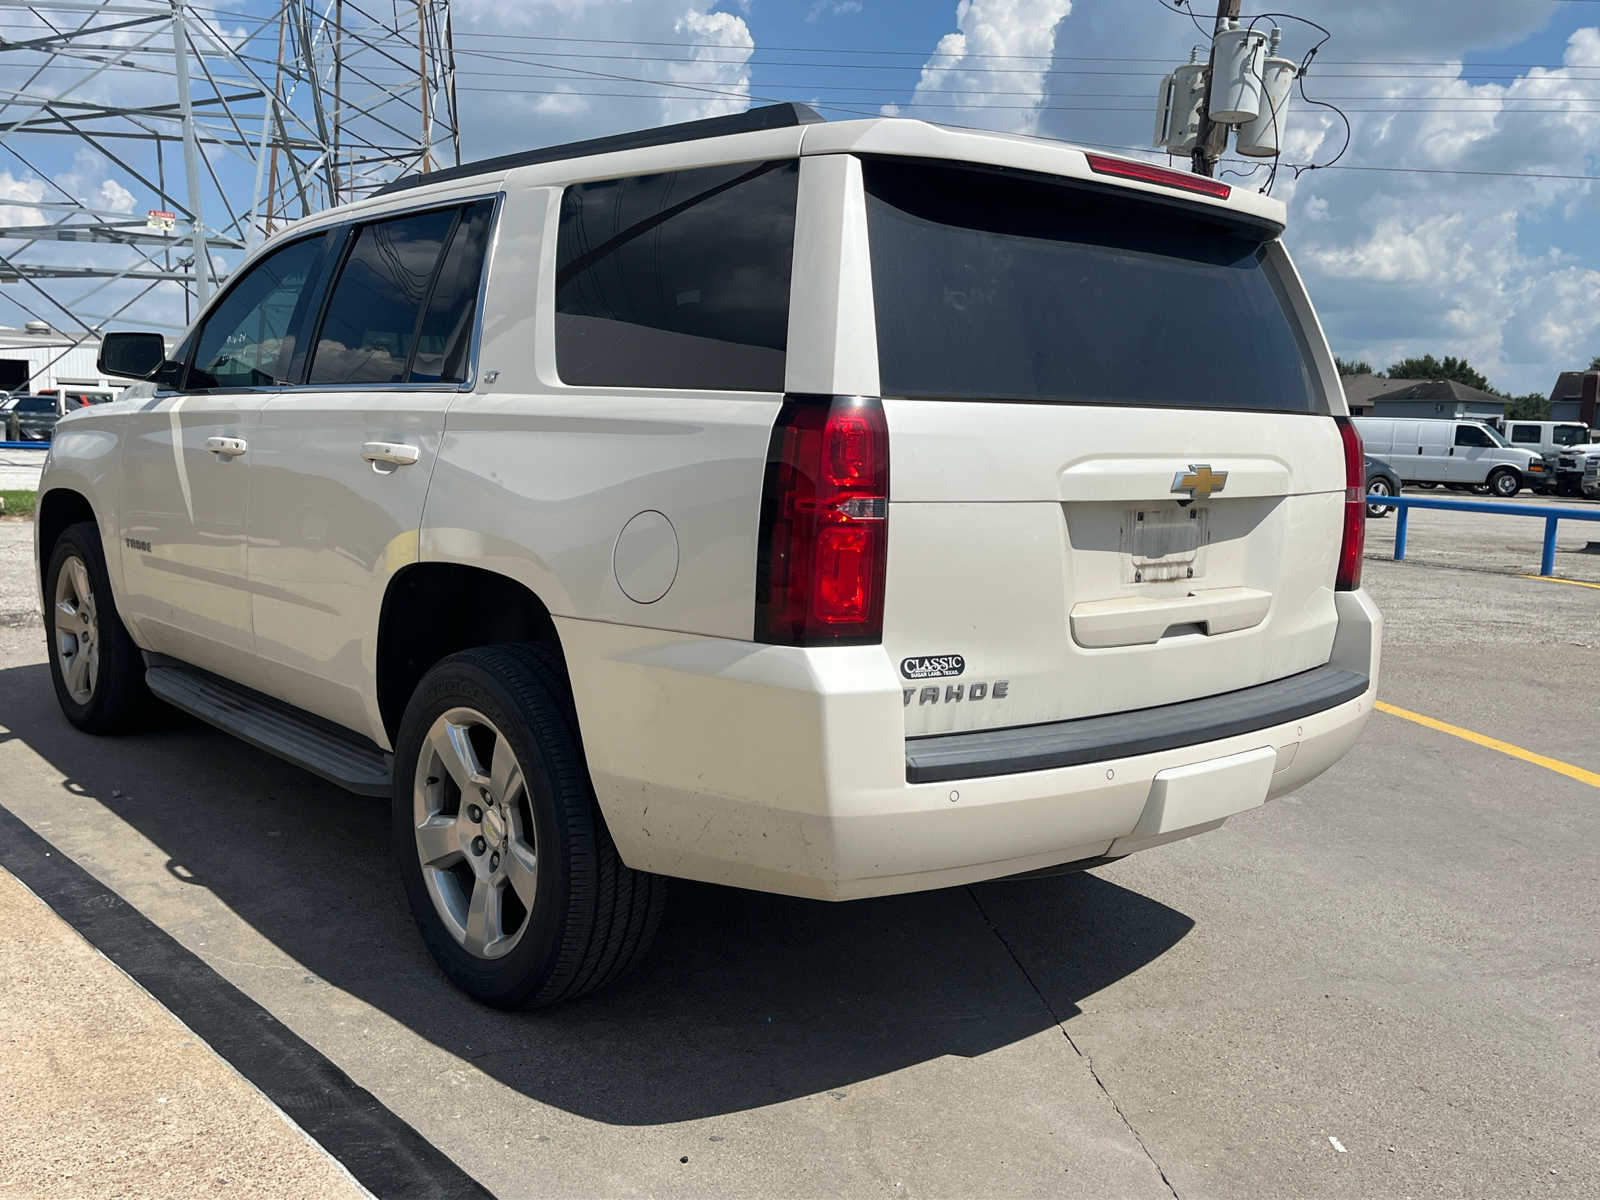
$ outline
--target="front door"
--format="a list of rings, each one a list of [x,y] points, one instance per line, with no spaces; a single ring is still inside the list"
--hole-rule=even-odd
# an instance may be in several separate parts
[[[1490,470],[1497,445],[1484,429],[1473,423],[1457,423],[1454,432],[1454,442],[1449,470],[1449,482],[1473,485],[1484,483]]]
[[[124,614],[149,649],[233,678],[248,679],[254,648],[244,538],[251,466],[259,413],[284,377],[293,354],[293,331],[303,315],[323,241],[316,235],[279,248],[246,269],[211,308],[192,340],[194,354],[177,392],[151,400],[132,418],[124,452],[123,555],[125,575]]]
[[[485,200],[374,222],[355,229],[311,349],[306,385],[279,393],[264,406],[253,442],[248,558],[261,690],[339,724],[381,738],[374,685],[377,630],[388,580],[417,559],[417,533],[449,406],[465,377],[492,203]]]

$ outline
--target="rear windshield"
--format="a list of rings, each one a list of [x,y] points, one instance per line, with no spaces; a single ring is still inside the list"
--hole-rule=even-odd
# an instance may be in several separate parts
[[[1308,348],[1265,261],[1263,236],[1184,207],[1151,203],[1032,175],[901,159],[863,159],[881,381],[884,395],[960,399],[990,398],[1124,406],[1234,409],[1328,413],[1311,371]]]
[[[1554,428],[1553,437],[1554,444],[1562,446],[1571,446],[1583,444],[1588,436],[1588,428],[1582,425],[1559,425]]]

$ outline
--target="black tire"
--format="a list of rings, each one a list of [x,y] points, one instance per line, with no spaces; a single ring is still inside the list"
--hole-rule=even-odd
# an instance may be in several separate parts
[[[1438,482],[1428,481],[1409,482],[1406,486],[1410,486],[1428,490],[1433,490],[1439,487]]]
[[[52,549],[44,576],[44,621],[51,674],[58,702],[69,723],[93,734],[120,734],[144,728],[157,707],[146,687],[144,659],[120,619],[112,593],[98,527],[94,522],[81,522],[65,529]],[[84,565],[92,592],[93,636],[99,661],[87,698],[75,697],[67,679],[65,641],[75,642],[74,653],[84,653],[80,634],[58,625],[67,618],[56,602],[62,574],[74,561]]]
[[[502,645],[464,651],[444,659],[427,673],[409,702],[397,737],[394,776],[392,845],[407,900],[423,938],[439,966],[456,986],[487,1005],[508,1009],[543,1007],[569,1000],[610,984],[642,959],[660,923],[667,891],[665,878],[632,870],[622,863],[598,809],[579,741],[576,718],[563,671],[556,656],[531,645]],[[513,947],[496,958],[472,952],[447,923],[429,889],[418,848],[416,776],[425,754],[428,732],[451,711],[463,709],[482,715],[514,753],[526,784],[519,823],[530,821],[538,860],[531,906],[524,913]],[[468,871],[478,867],[462,856]]]
[[[1487,480],[1488,491],[1495,496],[1504,499],[1514,498],[1522,488],[1522,480],[1517,471],[1510,468],[1498,468],[1491,472]]]
[[[1366,488],[1367,495],[1393,495],[1393,489],[1388,479],[1383,476],[1374,476],[1367,481]],[[1393,506],[1368,502],[1367,507],[1367,514],[1369,518],[1380,519],[1387,516],[1395,510]]]

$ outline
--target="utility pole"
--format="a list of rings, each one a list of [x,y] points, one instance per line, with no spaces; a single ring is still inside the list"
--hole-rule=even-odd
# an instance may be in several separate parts
[[[1220,0],[1216,16],[1210,58],[1210,67],[1206,75],[1206,83],[1201,109],[1197,143],[1193,154],[1192,168],[1195,173],[1208,177],[1214,176],[1216,165],[1226,148],[1228,126],[1213,123],[1210,118],[1211,101],[1216,75],[1216,36],[1225,31],[1228,22],[1239,18],[1243,0]]]

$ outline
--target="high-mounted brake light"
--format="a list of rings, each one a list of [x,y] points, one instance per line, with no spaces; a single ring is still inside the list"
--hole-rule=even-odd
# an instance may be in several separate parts
[[[879,401],[868,397],[787,397],[772,434],[762,506],[756,584],[755,637],[762,642],[793,645],[863,644],[881,641],[886,567],[889,448],[886,421]]]
[[[1335,417],[1342,440],[1345,469],[1345,486],[1342,539],[1336,578],[1336,591],[1352,591],[1359,589],[1361,584],[1366,516],[1364,448],[1357,430],[1348,417]]]
[[[1087,154],[1088,166],[1094,172],[1205,195],[1226,201],[1231,194],[1231,186],[1206,177],[1150,164],[1092,154]]]

